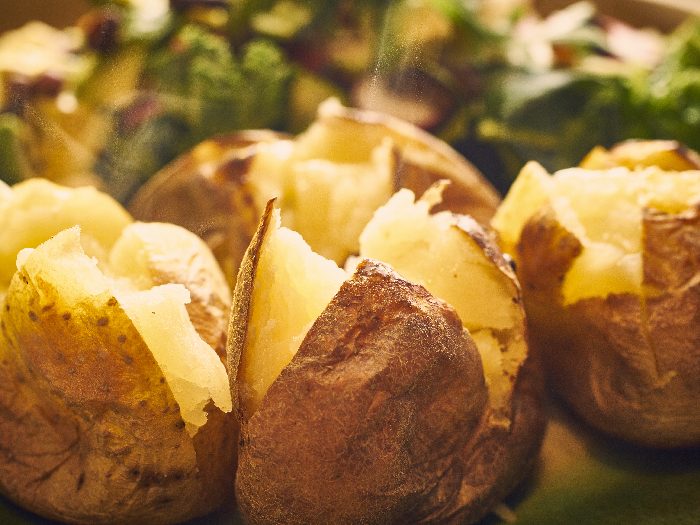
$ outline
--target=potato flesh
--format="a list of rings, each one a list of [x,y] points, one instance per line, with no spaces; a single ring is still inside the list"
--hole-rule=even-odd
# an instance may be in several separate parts
[[[136,327],[160,366],[175,399],[180,407],[181,415],[191,436],[206,422],[205,405],[211,398],[222,411],[230,411],[232,406],[225,367],[212,348],[201,339],[192,325],[184,305],[190,300],[188,291],[183,285],[171,284],[157,286],[149,290],[137,290],[124,288],[124,280],[118,286],[114,281],[110,282],[97,267],[95,260],[86,256],[80,243],[80,227],[74,227],[61,232],[35,249],[29,248],[22,250],[17,258],[17,266],[29,279],[49,282],[69,307],[78,308],[81,303],[88,302],[101,295],[113,294]]]
[[[415,203],[412,191],[404,189],[396,193],[387,204],[377,211],[360,238],[360,258],[368,257],[388,263],[407,280],[422,285],[436,297],[443,299],[454,307],[463,323],[472,335],[481,354],[493,408],[502,408],[507,405],[512,389],[511,378],[515,376],[527,352],[525,341],[517,338],[505,337],[499,342],[499,333],[518,332],[517,327],[522,321],[521,310],[513,303],[513,292],[500,270],[473,238],[455,226],[453,215],[447,211],[429,216],[429,210],[436,202],[428,195]]]
[[[375,209],[385,203],[391,194],[394,169],[391,141],[386,141],[373,151],[369,162],[339,164],[323,159],[318,159],[295,163],[292,178],[294,199],[292,229],[298,231],[315,252],[341,265],[350,254],[357,252],[357,240],[365,225],[369,222]]]
[[[228,388],[228,375],[220,359],[208,344],[201,339],[192,325],[185,306],[190,300],[189,292],[182,285],[167,284],[158,286],[148,291],[116,292],[115,295],[143,338],[160,367],[178,405],[188,432],[192,435],[208,421],[204,409],[210,398],[223,412],[230,412],[233,406]]]
[[[690,206],[700,193],[700,171],[670,172],[653,167],[631,170],[625,167],[617,167],[605,170],[591,170],[575,168],[560,171],[551,176],[542,176],[541,168],[530,166],[524,168],[491,225],[499,232],[505,250],[515,253],[515,244],[526,221],[541,205],[548,202],[554,210],[558,221],[582,242],[583,249],[565,276],[562,288],[565,304],[571,304],[585,298],[606,296],[611,293],[619,294],[626,293],[641,294],[642,278],[642,212],[645,207],[676,214]]]
[[[0,290],[6,290],[16,270],[16,255],[22,249],[35,247],[61,231],[76,225],[81,225],[81,240],[83,247],[90,256],[103,257],[106,250],[110,249],[125,227],[133,221],[127,212],[113,199],[91,187],[71,189],[60,186],[46,180],[37,178],[18,183],[11,188],[0,182]]]
[[[333,262],[314,253],[299,234],[280,225],[280,213],[277,208],[273,213],[272,219],[258,263],[245,348],[238,377],[247,384],[246,409],[250,415],[256,410],[269,386],[290,362],[314,320],[320,315],[347,277],[346,273]]]
[[[280,141],[269,145],[257,155],[250,170],[249,180],[255,190],[258,208],[263,210],[268,199],[277,198],[281,210],[282,225],[300,233],[313,251],[341,265],[350,254],[357,252],[357,240],[363,228],[371,218],[374,210],[387,201],[393,190],[394,161],[392,140],[386,140],[377,147],[338,159],[332,149],[320,149],[313,146],[314,142],[326,140],[313,133],[296,141]]]
[[[529,218],[547,201],[552,183],[549,173],[539,164],[535,162],[530,162],[525,165],[512,185],[506,197],[497,210],[491,221],[491,225],[498,233],[500,245],[505,252],[514,254],[516,245],[519,239],[521,230]]]
[[[190,302],[190,294],[183,285],[155,286],[149,267],[182,244],[201,241],[187,230],[169,225],[135,223],[128,213],[113,199],[91,187],[67,188],[37,177],[10,187],[0,184],[0,290],[5,291],[16,271],[21,268],[32,276],[53,282],[70,306],[106,293],[113,294],[134,323],[160,365],[178,403],[188,430],[192,433],[207,421],[203,407],[210,398],[224,411],[231,411],[231,400],[225,368],[214,351],[196,332],[184,306]]]

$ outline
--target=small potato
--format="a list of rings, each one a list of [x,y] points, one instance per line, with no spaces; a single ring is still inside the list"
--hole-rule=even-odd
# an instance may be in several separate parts
[[[638,167],[611,167],[599,170],[573,168],[550,175],[535,162],[525,166],[492,222],[505,251],[515,256],[533,344],[542,354],[552,386],[589,424],[613,436],[647,447],[679,447],[700,445],[700,333],[698,326],[700,288],[697,283],[697,262],[700,258],[700,171],[665,171],[657,167],[648,167],[642,158]]]
[[[281,226],[280,213],[270,202],[241,267],[235,291],[228,346],[232,393],[242,425],[235,493],[244,524],[303,523],[473,523],[491,511],[528,473],[537,456],[544,426],[539,376],[528,354],[519,287],[510,266],[474,220],[447,212],[430,216],[427,211],[440,200],[439,185],[416,204],[410,191],[402,190],[374,215],[362,236],[360,258],[350,261],[347,272],[312,251],[298,234]],[[440,267],[401,264],[400,257],[421,259],[432,241],[435,260],[455,252],[447,277]],[[383,238],[397,268],[363,255]],[[435,291],[453,287],[456,306],[434,296],[429,283],[437,283]]]
[[[194,231],[210,245],[233,287],[240,263],[268,200],[276,197],[284,226],[300,233],[315,252],[342,265],[348,256],[357,253],[359,235],[377,208],[384,204],[398,188],[407,188],[420,195],[437,180],[446,179],[451,181],[438,208],[470,214],[483,224],[489,221],[500,202],[500,195],[472,165],[445,143],[412,125],[380,113],[345,108],[334,98],[320,105],[317,119],[305,132],[293,137],[262,131],[250,131],[206,141],[153,177],[137,194],[129,205],[130,212],[139,220],[173,222]]]
[[[22,228],[5,230],[15,245],[29,245],[16,255],[16,270],[9,281],[1,283],[4,290],[0,313],[0,492],[19,505],[42,516],[68,523],[97,524],[143,523],[173,524],[214,511],[230,500],[236,463],[238,424],[234,416],[223,357],[231,293],[219,267],[205,243],[186,229],[168,224],[135,222],[110,198],[87,189],[73,190],[34,178],[15,191],[5,186],[0,221],[7,225],[21,217],[34,218]],[[77,219],[73,212],[82,207],[91,211],[84,238],[81,221],[34,246],[34,240]]]

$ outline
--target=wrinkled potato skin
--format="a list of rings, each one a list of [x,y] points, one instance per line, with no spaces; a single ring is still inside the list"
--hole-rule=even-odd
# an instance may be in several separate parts
[[[289,523],[367,524],[372,523],[471,523],[482,517],[523,479],[534,462],[544,427],[538,380],[529,365],[520,373],[513,404],[514,418],[510,428],[489,426],[488,392],[478,351],[452,308],[420,287],[404,280],[384,263],[365,260],[312,326],[295,357],[269,389],[260,407],[242,427],[236,495],[243,522],[256,524]]]
[[[237,451],[235,418],[216,409],[210,410],[210,420],[192,439],[187,432],[177,406],[157,363],[114,297],[100,296],[92,303],[69,309],[50,288],[42,291],[54,300],[42,304],[38,291],[18,271],[12,282],[1,313],[0,366],[0,486],[5,496],[39,515],[69,523],[100,524],[129,523],[170,524],[210,512],[230,499]]]
[[[585,299],[568,306],[563,305],[560,287],[562,278],[581,249],[579,241],[556,221],[551,210],[545,208],[531,218],[523,230],[518,248],[518,271],[523,287],[532,345],[542,353],[548,375],[556,391],[590,424],[614,436],[643,446],[667,448],[698,445],[700,441],[700,413],[697,409],[697,401],[700,397],[700,330],[700,285],[697,281],[697,262],[700,258],[700,212],[697,206],[680,215],[669,215],[646,209],[643,216],[643,298],[630,294],[611,294],[607,297]]]

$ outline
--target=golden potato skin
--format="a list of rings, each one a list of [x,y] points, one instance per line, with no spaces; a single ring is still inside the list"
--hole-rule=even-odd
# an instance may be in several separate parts
[[[582,160],[578,166],[587,169],[607,169],[619,166],[625,166],[631,169],[639,167],[646,167],[655,166],[666,171],[683,171],[700,169],[700,155],[679,142],[672,140],[652,140],[630,139],[616,144],[608,150],[600,146],[594,148]]]
[[[548,375],[557,392],[591,425],[619,438],[647,447],[679,447],[700,445],[700,330],[700,286],[697,281],[697,262],[700,258],[700,211],[697,206],[679,215],[666,214],[646,209],[643,216],[643,297],[630,294],[611,294],[604,298],[589,298],[564,306],[560,287],[563,276],[581,249],[579,241],[556,221],[551,209],[545,208],[531,218],[524,228],[517,249],[518,271],[523,287],[532,345],[541,350]]]
[[[191,439],[171,392],[147,346],[114,297],[107,294],[71,309],[47,286],[40,292],[19,271],[14,277],[0,313],[0,443],[0,489],[7,497],[37,514],[63,522],[91,524],[139,523],[158,524],[175,523],[210,512],[230,500],[237,449],[235,418],[216,409],[209,410],[210,421]]]

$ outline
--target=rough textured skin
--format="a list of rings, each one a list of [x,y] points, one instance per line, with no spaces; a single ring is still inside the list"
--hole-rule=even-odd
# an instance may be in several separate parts
[[[235,419],[213,408],[210,421],[191,439],[171,393],[145,343],[113,297],[98,297],[94,302],[69,311],[57,296],[51,303],[41,303],[39,294],[18,272],[13,281],[1,313],[0,368],[0,486],[3,493],[22,506],[44,516],[69,523],[101,524],[116,523],[173,523],[214,510],[231,496],[236,453]]]
[[[451,457],[464,448],[484,413],[487,393],[478,355],[455,313],[423,290],[403,280],[386,267],[367,263],[352,280],[346,283],[310,331],[294,359],[268,391],[263,403],[246,425],[242,436],[241,461],[236,489],[244,519],[254,523],[346,523],[385,523],[397,520],[408,511],[430,515],[435,509],[422,509],[418,502],[433,490],[450,492],[451,475],[444,475],[457,466]]]
[[[700,445],[700,332],[696,328],[700,322],[700,285],[696,276],[700,257],[700,212],[697,206],[675,216],[645,209],[643,219],[643,295],[611,294],[604,298],[585,299],[568,306],[563,305],[560,285],[564,274],[581,250],[580,242],[557,222],[550,210],[544,208],[525,225],[518,247],[518,274],[522,282],[532,344],[541,350],[549,377],[558,392],[590,424],[610,434],[631,442],[650,447],[679,447]]]
[[[242,427],[236,488],[239,511],[245,523],[268,524],[284,522],[301,524],[472,523],[484,515],[522,480],[534,462],[544,426],[539,400],[541,384],[528,364],[518,376],[511,427],[491,426],[487,391],[478,351],[453,309],[421,287],[404,280],[387,265],[366,259],[352,278],[346,282],[310,330],[294,358],[269,389],[260,407]],[[230,350],[238,346],[235,337]]]

